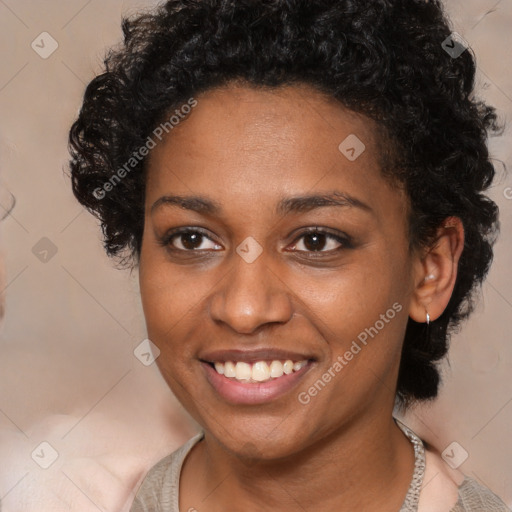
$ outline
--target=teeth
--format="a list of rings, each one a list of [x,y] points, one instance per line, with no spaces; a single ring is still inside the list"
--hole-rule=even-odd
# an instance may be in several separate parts
[[[231,378],[236,377],[236,368],[233,362],[227,361],[224,365],[224,375],[227,377]]]
[[[291,374],[293,371],[293,365],[294,365],[293,361],[289,360],[287,360],[283,365],[283,370],[286,375]]]
[[[307,364],[307,361],[301,361],[294,363],[293,367],[293,371],[298,371],[302,368]]]
[[[268,365],[265,361],[255,362],[252,368],[252,379],[258,382],[262,382],[270,379],[270,370]]]
[[[283,370],[283,366],[280,361],[272,361],[272,362],[270,366],[270,377],[275,378],[281,377],[282,376],[284,372]]]
[[[301,369],[307,365],[307,360],[295,362],[288,360],[282,362],[277,359],[272,361],[259,361],[252,364],[244,362],[238,362],[228,361],[224,363],[218,362],[214,363],[215,370],[221,375],[244,382],[263,382],[280,377],[284,375],[288,375]]]
[[[236,365],[236,373],[235,378],[238,380],[250,380],[252,376],[252,372],[251,367],[248,363],[242,362],[237,362]]]

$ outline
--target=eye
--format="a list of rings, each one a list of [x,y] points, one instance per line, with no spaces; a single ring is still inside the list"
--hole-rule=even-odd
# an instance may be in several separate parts
[[[347,248],[350,247],[350,241],[347,236],[337,235],[328,232],[319,228],[314,228],[300,235],[293,244],[292,249],[298,252],[329,252],[338,250],[343,247]]]
[[[220,250],[222,247],[201,231],[196,229],[183,229],[183,230],[171,232],[162,240],[163,245],[169,246],[173,250],[189,251],[210,250]]]

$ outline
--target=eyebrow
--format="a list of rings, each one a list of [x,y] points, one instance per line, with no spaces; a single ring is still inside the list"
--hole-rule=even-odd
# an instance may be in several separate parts
[[[183,209],[194,211],[206,215],[212,215],[220,213],[222,209],[220,204],[207,198],[199,196],[180,196],[172,195],[170,196],[163,196],[153,203],[151,207],[151,213],[163,205],[177,206]]]
[[[276,213],[283,216],[292,213],[300,213],[310,211],[317,208],[326,207],[348,207],[357,208],[369,212],[373,211],[370,206],[358,199],[345,193],[337,192],[333,192],[327,194],[311,195],[287,198],[281,200],[276,209]]]
[[[276,210],[277,215],[283,216],[294,213],[301,213],[324,207],[334,207],[355,208],[372,213],[373,211],[370,206],[358,199],[345,193],[335,192],[330,193],[300,196],[285,198],[278,203]],[[177,206],[183,209],[190,210],[205,215],[213,215],[220,214],[222,210],[221,205],[217,202],[201,196],[189,196],[167,195],[161,197],[152,204],[150,212],[152,213],[162,205]]]

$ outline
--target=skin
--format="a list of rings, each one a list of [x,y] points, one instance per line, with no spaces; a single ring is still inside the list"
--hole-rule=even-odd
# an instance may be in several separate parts
[[[408,317],[424,323],[427,309],[432,320],[440,315],[451,297],[464,235],[459,219],[452,218],[439,228],[437,241],[430,250],[410,251],[407,230],[408,201],[404,192],[380,175],[377,127],[367,118],[354,114],[306,85],[268,91],[232,84],[197,96],[198,106],[150,154],[147,170],[145,227],[140,258],[140,287],[149,337],[160,349],[159,367],[170,388],[205,431],[205,439],[197,444],[185,461],[180,480],[180,509],[215,512],[223,510],[338,511],[399,511],[413,474],[414,454],[412,446],[392,418],[401,349]],[[278,348],[307,354],[315,360],[297,386],[279,398],[260,405],[232,405],[219,396],[207,380],[199,357],[208,350]],[[307,391],[350,347],[359,334],[372,325],[397,302],[403,309],[307,404],[299,403],[297,393]],[[275,210],[282,198],[330,193],[334,191],[355,198],[367,207],[331,206],[280,214]],[[219,204],[219,212],[203,213],[164,203],[152,208],[162,196],[201,196]],[[356,134],[367,148],[353,163],[337,148],[349,134]],[[254,237],[264,252],[252,263],[245,262],[235,250],[247,237]],[[186,227],[202,228],[207,236],[191,241],[190,237],[165,238],[171,229]],[[326,237],[303,236],[306,229],[316,227],[351,238],[349,244]]]

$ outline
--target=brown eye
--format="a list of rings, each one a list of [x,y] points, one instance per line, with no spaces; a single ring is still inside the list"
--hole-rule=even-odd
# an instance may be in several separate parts
[[[219,244],[217,244],[202,232],[195,230],[188,229],[172,233],[167,236],[164,241],[165,245],[169,246],[174,250],[188,251],[209,250],[218,250],[222,248]]]
[[[350,247],[349,239],[340,235],[336,235],[317,229],[302,234],[293,245],[293,249],[298,252],[328,252],[337,250],[343,247]]]
[[[198,233],[184,233],[179,235],[178,239],[181,239],[181,244],[185,249],[190,250],[196,249],[200,247],[203,239],[203,235]]]
[[[328,237],[322,233],[315,233],[311,234],[303,236],[304,244],[306,250],[313,251],[321,251],[326,245]]]

